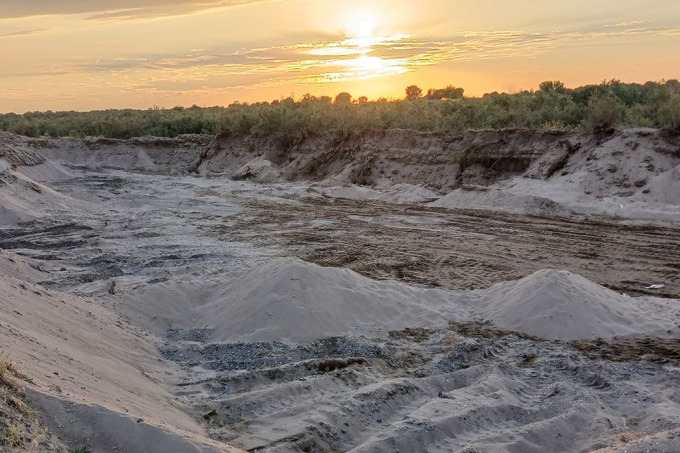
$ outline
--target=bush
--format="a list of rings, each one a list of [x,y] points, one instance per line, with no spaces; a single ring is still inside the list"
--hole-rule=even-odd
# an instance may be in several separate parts
[[[24,445],[25,439],[24,435],[16,426],[11,426],[6,428],[3,436],[3,442],[4,444],[14,448],[21,447]]]
[[[619,124],[620,124],[622,116],[622,109],[618,101],[613,96],[605,95],[594,97],[590,100],[588,107],[588,115],[586,121],[586,129],[592,132],[600,133],[609,131]]]
[[[659,109],[658,117],[660,126],[666,131],[676,134],[680,134],[680,93],[673,93],[670,97]]]
[[[584,126],[591,131],[603,131],[619,125],[662,127],[668,130],[677,130],[679,82],[673,80],[661,83],[627,84],[612,79],[599,84],[570,89],[557,81],[543,82],[538,91],[524,91],[512,94],[494,92],[479,98],[464,98],[464,89],[453,86],[428,90],[426,95],[416,86],[409,87],[407,94],[409,100],[386,100],[368,101],[364,96],[354,101],[349,93],[339,93],[334,101],[328,96],[317,97],[307,94],[297,101],[291,98],[250,104],[235,103],[227,107],[187,108],[136,110],[111,110],[87,112],[35,112],[0,115],[0,129],[31,137],[105,137],[122,139],[147,135],[166,137],[197,133],[212,134],[223,132],[235,135],[249,134],[271,138],[283,149],[309,133],[329,131],[355,131],[399,128],[425,132],[449,132],[470,129],[540,128],[551,124],[568,130]]]

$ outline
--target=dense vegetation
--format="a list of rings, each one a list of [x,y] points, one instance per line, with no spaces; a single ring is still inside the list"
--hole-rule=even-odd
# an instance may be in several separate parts
[[[418,86],[408,86],[404,100],[368,100],[365,96],[354,100],[349,93],[339,93],[335,99],[305,95],[300,101],[290,98],[269,102],[249,104],[235,103],[227,107],[187,108],[136,110],[111,110],[87,112],[37,112],[0,115],[0,129],[28,136],[127,138],[148,135],[166,137],[197,133],[212,134],[220,132],[274,137],[285,142],[312,132],[332,130],[355,130],[400,128],[421,131],[459,131],[469,129],[536,128],[604,130],[619,125],[657,127],[680,133],[680,82],[673,80],[640,84],[628,84],[612,79],[599,84],[571,89],[556,81],[543,82],[537,91],[523,91],[515,94],[489,93],[480,98],[465,98],[463,89],[451,86],[441,89],[429,89],[425,95]]]

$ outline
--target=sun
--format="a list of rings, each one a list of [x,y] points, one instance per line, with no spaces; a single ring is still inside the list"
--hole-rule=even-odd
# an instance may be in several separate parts
[[[357,30],[357,38],[364,39],[368,39],[373,37],[375,30],[375,26],[374,22],[370,19],[363,19],[358,23]]]
[[[346,31],[349,38],[360,40],[370,40],[376,36],[378,25],[377,15],[375,13],[368,11],[364,11],[362,12],[356,13],[349,17],[347,19]]]

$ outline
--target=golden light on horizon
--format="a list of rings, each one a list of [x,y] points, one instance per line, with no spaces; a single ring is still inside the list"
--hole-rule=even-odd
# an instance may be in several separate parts
[[[403,74],[409,72],[408,61],[403,58],[393,58],[379,55],[380,50],[389,49],[400,42],[412,38],[412,34],[380,34],[381,24],[377,19],[377,14],[372,11],[363,11],[354,13],[347,17],[344,28],[346,35],[346,39],[324,43],[307,51],[308,54],[327,58],[323,66],[335,69],[334,70],[311,79],[320,85],[355,80],[363,80],[393,75]]]
[[[658,8],[641,8],[635,0],[603,0],[590,7],[586,16],[580,8],[564,3],[557,7],[545,3],[519,9],[502,0],[489,0],[486,7],[471,5],[465,8],[449,0],[429,0],[417,4],[407,0],[289,0],[283,1],[237,0],[222,7],[200,0],[140,0],[130,9],[131,0],[70,0],[66,3],[13,1],[13,15],[0,18],[0,111],[165,106],[228,104],[235,101],[256,102],[296,94],[332,95],[344,90],[374,98],[403,96],[403,87],[415,84],[424,89],[453,85],[464,87],[468,95],[536,88],[544,80],[561,80],[571,87],[612,78],[641,82],[679,77],[680,59],[668,59],[680,45],[680,27],[668,19],[680,15],[680,2],[653,0]]]

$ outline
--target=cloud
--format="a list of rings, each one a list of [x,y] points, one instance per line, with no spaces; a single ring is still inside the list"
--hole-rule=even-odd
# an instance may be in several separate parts
[[[243,48],[216,47],[185,52],[129,58],[102,59],[63,66],[52,70],[97,79],[103,73],[115,78],[129,90],[142,92],[220,90],[231,88],[252,88],[285,84],[322,84],[385,77],[412,72],[424,67],[453,62],[470,62],[494,59],[524,59],[539,56],[561,46],[635,36],[677,34],[680,29],[620,28],[602,28],[598,31],[562,31],[539,33],[514,30],[465,32],[443,37],[423,37],[407,34],[359,39],[335,38],[302,38],[285,45],[262,47],[253,45]]]
[[[5,19],[47,15],[58,15],[91,14],[90,18],[106,20],[117,19],[125,19],[182,14],[213,8],[228,7],[260,2],[265,0],[57,0],[0,0],[0,17]]]
[[[42,28],[38,28],[32,29],[23,30],[2,34],[0,34],[0,38],[16,37],[23,36],[27,36],[40,34],[49,33],[53,30],[50,29]]]
[[[618,23],[605,25],[605,27],[610,28],[614,27],[618,28],[625,27],[632,27],[644,24],[644,21],[634,20],[630,20],[632,21],[623,21]]]

